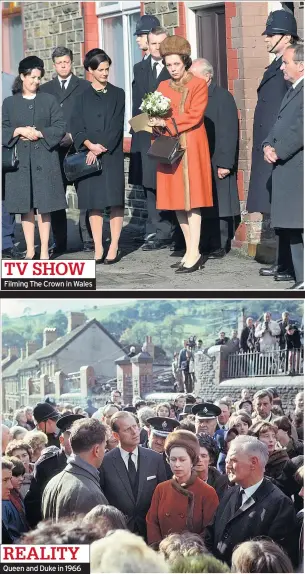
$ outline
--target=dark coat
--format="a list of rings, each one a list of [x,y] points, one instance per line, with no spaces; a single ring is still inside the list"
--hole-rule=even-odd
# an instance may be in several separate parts
[[[284,80],[283,72],[280,69],[282,62],[282,58],[275,60],[267,67],[257,91],[258,99],[254,115],[253,134],[252,162],[247,204],[247,210],[251,213],[253,212],[270,213],[271,190],[272,184],[271,180],[272,170],[272,165],[264,161],[264,155],[262,151],[262,143],[270,131],[276,121],[281,102],[287,90],[292,85]]]
[[[265,139],[263,145],[270,145],[275,148],[279,160],[273,165],[272,180],[271,223],[273,228],[289,228],[304,229],[304,202],[303,198],[304,190],[303,174],[304,156],[303,113],[304,82],[303,80],[283,98],[275,124]]]
[[[219,500],[223,497],[229,486],[228,478],[226,474],[221,474],[215,467],[209,466],[208,471],[208,475],[207,484],[213,487],[215,490],[218,496]]]
[[[48,481],[54,476],[63,470],[67,464],[67,458],[63,450],[56,448],[58,447],[51,446],[44,449],[40,457],[35,463],[34,468],[33,477],[28,491],[25,497],[24,501],[26,513],[26,517],[29,524],[33,529],[42,520],[41,503],[43,491]]]
[[[7,173],[5,179],[6,195],[5,202],[7,211],[11,213],[28,213],[34,207],[41,213],[47,213],[63,209],[67,207],[58,154],[58,145],[66,131],[66,124],[64,120],[62,111],[54,96],[38,91],[35,100],[24,99],[20,93],[4,99],[2,121],[3,129],[2,134],[4,147],[12,147],[16,143],[19,162],[19,169],[15,172]],[[23,141],[18,137],[12,138],[13,133],[16,127],[35,126],[37,130],[42,132],[44,137],[36,141]]]
[[[240,340],[240,347],[244,352],[248,352],[249,351],[248,342],[248,338],[250,331],[249,327],[247,326],[245,327],[244,327],[241,333]]]
[[[239,486],[231,488],[226,492],[220,502],[212,523],[205,530],[205,543],[209,551],[213,553],[216,558],[225,562],[230,566],[233,551],[236,545],[258,536],[268,536],[283,548],[289,555],[293,563],[297,565],[297,529],[296,516],[292,501],[266,478],[254,494],[242,507],[235,511],[240,488]]]
[[[235,216],[240,214],[240,206],[237,185],[238,141],[238,116],[237,107],[234,99],[230,92],[212,82],[208,89],[209,96],[208,103],[204,116],[204,121],[207,133],[212,166],[213,207],[203,209],[202,212],[203,217],[221,218]],[[230,169],[231,171],[229,175],[223,179],[218,179],[218,167]]]
[[[112,206],[123,206],[125,189],[123,141],[124,125],[125,95],[123,90],[108,83],[106,94],[96,92],[91,86],[77,97],[73,111],[71,131],[76,149],[88,149],[83,146],[83,142],[87,139],[94,143],[100,143],[109,150],[101,155],[103,170],[78,180],[77,190],[79,209],[100,210]]]
[[[63,112],[64,118],[67,124],[67,132],[70,133],[72,128],[71,123],[72,116],[74,104],[77,97],[90,87],[90,82],[86,80],[79,78],[73,74],[69,82],[67,89],[63,91],[61,88],[60,83],[57,77],[51,81],[47,82],[40,86],[39,91],[51,94],[55,96]]]
[[[146,539],[146,515],[149,509],[154,491],[157,485],[166,480],[166,475],[163,458],[160,454],[143,447],[139,447],[138,468],[138,490],[137,499],[135,500],[131,487],[126,467],[121,455],[119,448],[117,447],[105,455],[100,471],[101,479],[101,487],[109,503],[122,511],[126,517],[128,529],[133,532],[137,532]]]
[[[156,163],[147,156],[147,151],[151,145],[152,135],[148,132],[142,131],[132,135],[130,162],[129,175],[129,183],[135,185],[142,185],[147,188],[156,189]],[[145,95],[156,90],[161,82],[170,78],[169,71],[164,67],[155,82],[152,74],[151,55],[146,59],[134,65],[134,79],[132,85],[132,100],[133,98],[132,113],[133,117],[142,113],[139,108]]]

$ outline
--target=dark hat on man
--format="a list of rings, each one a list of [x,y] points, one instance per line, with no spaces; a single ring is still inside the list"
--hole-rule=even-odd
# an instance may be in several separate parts
[[[36,56],[28,56],[19,62],[18,71],[19,74],[23,73],[29,70],[35,69],[36,68],[41,69],[39,68],[44,68],[44,61]]]
[[[147,419],[147,422],[150,426],[152,433],[158,436],[163,437],[167,437],[175,428],[179,427],[179,422],[175,419],[167,417],[161,417],[158,416]]]
[[[192,407],[192,413],[196,415],[198,419],[214,419],[218,417],[221,413],[221,409],[216,405],[212,403],[199,403],[201,404],[197,404]]]
[[[76,414],[67,414],[69,415],[64,415],[59,419],[57,423],[57,427],[63,432],[67,431],[70,428],[74,421],[86,418],[84,415]]]
[[[295,18],[292,13],[284,10],[277,10],[269,14],[266,24],[266,28],[262,35],[266,35],[270,36],[279,34],[280,35],[290,35],[298,39],[297,28],[297,23]]]
[[[42,402],[44,403],[39,403],[34,407],[33,411],[33,415],[36,422],[38,425],[38,423],[46,421],[50,419],[57,420],[60,418],[60,413],[50,404],[46,402]]]
[[[129,406],[130,405],[126,406],[121,410],[128,412],[135,414],[136,414],[137,411],[135,407],[131,405]]]
[[[160,22],[158,18],[152,15],[143,15],[138,21],[136,25],[136,30],[134,34],[134,36],[145,34],[147,34],[153,29],[160,26]]]

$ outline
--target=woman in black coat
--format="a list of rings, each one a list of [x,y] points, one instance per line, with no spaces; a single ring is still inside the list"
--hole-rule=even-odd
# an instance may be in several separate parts
[[[109,83],[108,78],[111,60],[103,50],[95,49],[88,52],[85,57],[84,66],[93,76],[93,84],[77,98],[72,115],[72,135],[74,143],[76,149],[88,149],[87,160],[88,165],[94,163],[97,157],[102,158],[102,171],[96,172],[79,180],[77,189],[79,208],[89,210],[89,218],[95,246],[95,258],[97,263],[116,263],[120,257],[118,246],[123,222],[124,208],[124,193],[125,189],[123,143],[125,100],[125,95],[123,90]],[[107,207],[111,207],[110,223],[111,235],[111,243],[105,260],[102,242],[103,212]]]
[[[14,95],[7,98],[3,101],[2,122],[3,147],[12,148],[16,145],[19,162],[17,171],[7,173],[5,177],[6,196],[5,205],[8,212],[21,214],[22,225],[27,247],[26,259],[39,258],[35,253],[34,242],[35,220],[35,210],[37,211],[41,248],[40,259],[49,259],[48,247],[50,228],[50,213],[67,207],[60,167],[58,153],[58,145],[66,131],[66,126],[61,109],[54,96],[46,93],[40,93],[38,89],[44,73],[44,62],[35,56],[30,56],[19,62],[18,75],[12,89]]]

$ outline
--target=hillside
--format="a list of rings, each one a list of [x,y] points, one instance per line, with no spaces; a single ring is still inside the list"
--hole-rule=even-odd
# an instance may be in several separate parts
[[[118,339],[125,344],[141,344],[144,340],[146,335],[151,335],[155,344],[160,345],[169,353],[181,347],[182,340],[192,335],[202,338],[206,345],[212,344],[220,329],[224,329],[229,337],[232,328],[237,328],[238,318],[244,309],[245,314],[256,319],[267,309],[274,314],[274,318],[278,319],[283,310],[288,310],[293,318],[301,322],[303,314],[303,301],[282,300],[274,301],[189,299],[191,300],[167,299],[169,300],[138,300],[130,302],[101,307],[97,304],[92,307],[85,305],[78,310],[84,312],[89,319],[95,318],[99,321]],[[67,315],[59,311],[53,315],[47,312],[40,314],[32,314],[28,307],[23,316],[16,318],[11,318],[7,315],[2,315],[2,344],[7,347],[15,345],[20,348],[24,347],[28,340],[35,340],[42,344],[42,333],[44,328],[56,326],[60,336],[66,333],[67,327]]]

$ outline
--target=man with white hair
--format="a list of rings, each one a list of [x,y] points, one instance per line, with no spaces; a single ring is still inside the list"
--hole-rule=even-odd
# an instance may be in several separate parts
[[[204,119],[209,145],[212,166],[213,200],[214,207],[202,209],[202,214],[205,219],[203,226],[204,234],[201,240],[203,250],[208,250],[210,258],[223,258],[230,249],[231,240],[234,236],[236,227],[240,221],[240,206],[237,185],[238,137],[238,113],[235,101],[231,93],[226,89],[216,84],[213,78],[214,73],[212,65],[205,59],[201,58],[193,61],[190,71],[197,77],[203,78],[207,82],[208,88],[208,104],[204,114]]]
[[[265,466],[268,460],[268,447],[256,438],[246,435],[242,435],[231,441],[226,459],[226,473],[231,484],[236,484],[224,494],[217,509],[212,523],[206,528],[205,537],[205,542],[208,549],[217,558],[231,566],[231,558],[235,546],[245,541],[258,536],[267,536],[271,538],[285,550],[294,564],[297,565],[297,523],[293,502],[276,486],[268,479],[264,477]]]

